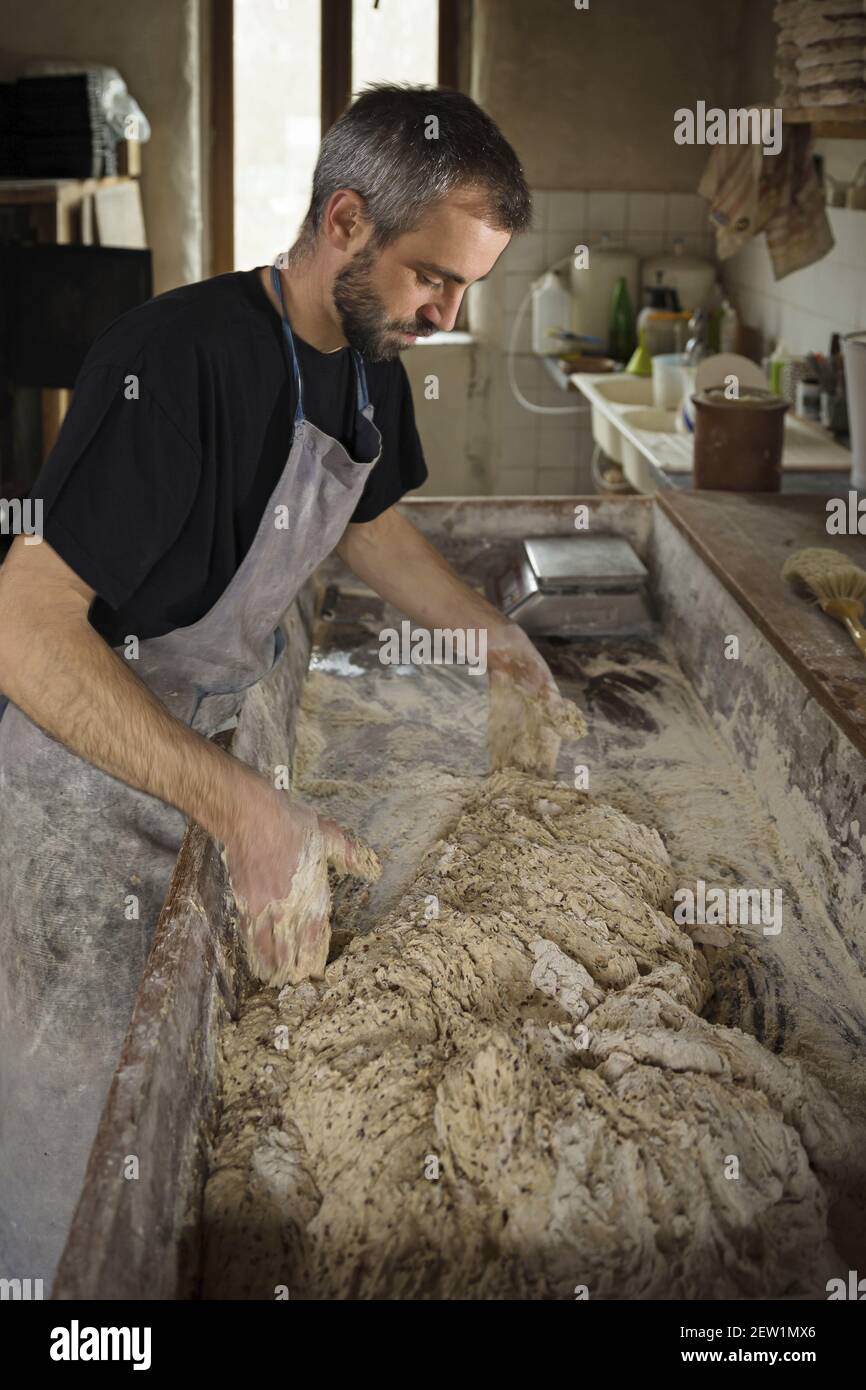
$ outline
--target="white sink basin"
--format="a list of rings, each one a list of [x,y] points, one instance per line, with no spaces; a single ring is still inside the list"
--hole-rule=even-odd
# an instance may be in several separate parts
[[[599,394],[612,403],[627,405],[651,405],[653,400],[653,390],[651,377],[616,376],[609,381],[595,381],[595,388]]]
[[[622,411],[622,418],[631,428],[650,432],[667,433],[676,433],[676,411],[652,407],[641,409],[631,409]]]
[[[598,395],[611,404],[633,406],[652,405],[652,381],[648,378],[621,375],[609,380],[595,380],[594,385]],[[593,401],[591,407],[592,432],[595,442],[612,461],[623,464],[622,436],[614,421]]]

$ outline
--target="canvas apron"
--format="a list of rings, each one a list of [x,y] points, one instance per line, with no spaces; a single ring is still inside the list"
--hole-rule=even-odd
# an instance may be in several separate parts
[[[82,1184],[86,1161],[128,1023],[151,938],[187,824],[183,813],[103,773],[40,731],[16,706],[8,703],[0,719],[0,1277],[52,1278]],[[164,636],[142,641],[133,668],[174,715],[207,737],[239,715],[246,691],[266,676],[282,655],[286,639],[280,620],[305,580],[340,539],[381,449],[361,357],[354,353],[357,396],[356,460],[338,443],[304,418],[300,370],[277,271],[271,272],[283,309],[283,329],[297,388],[297,408],[289,457],[246,556],[224,593],[203,619]],[[279,529],[274,518],[286,507],[288,529]]]

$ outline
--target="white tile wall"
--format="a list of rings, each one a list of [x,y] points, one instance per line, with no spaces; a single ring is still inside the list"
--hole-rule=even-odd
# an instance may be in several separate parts
[[[815,264],[775,282],[764,236],[755,239],[721,267],[723,279],[734,305],[744,321],[761,332],[767,352],[781,335],[788,350],[799,355],[811,351],[827,351],[832,333],[866,329],[866,211],[830,207],[828,212],[836,243],[830,253]]]
[[[495,494],[584,494],[593,491],[590,466],[593,449],[588,413],[579,394],[561,391],[550,378],[542,362],[531,354],[531,315],[527,309],[517,344],[516,372],[522,392],[535,403],[553,407],[579,406],[579,413],[535,415],[525,410],[513,397],[506,377],[506,348],[519,305],[535,278],[580,243],[590,244],[606,231],[644,257],[671,250],[675,237],[683,239],[685,251],[714,258],[715,241],[707,223],[707,202],[695,194],[634,193],[545,190],[533,192],[533,230],[512,242],[487,282],[474,288],[469,297],[469,319],[472,332],[485,344],[489,355],[489,412],[491,473]]]

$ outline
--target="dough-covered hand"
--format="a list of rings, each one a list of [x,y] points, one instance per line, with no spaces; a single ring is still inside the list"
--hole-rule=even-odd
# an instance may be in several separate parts
[[[512,768],[545,777],[553,776],[562,740],[579,740],[586,732],[586,721],[574,702],[563,698],[546,663],[522,629],[511,624],[505,635],[488,651],[488,667],[490,675],[489,746],[492,769]]]
[[[375,881],[382,871],[375,853],[345,832],[335,821],[319,817],[310,807],[275,790],[266,797],[252,820],[224,847],[223,856],[238,909],[240,932],[253,973],[265,983],[277,986],[323,976],[330,942],[330,913],[329,864],[340,874]]]

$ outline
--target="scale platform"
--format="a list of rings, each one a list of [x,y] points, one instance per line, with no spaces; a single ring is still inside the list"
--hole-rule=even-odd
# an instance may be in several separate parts
[[[616,535],[605,535],[525,538],[502,571],[489,580],[488,596],[503,612],[532,634],[571,638],[609,636],[651,636],[655,630],[648,590],[649,573],[628,541]]]

